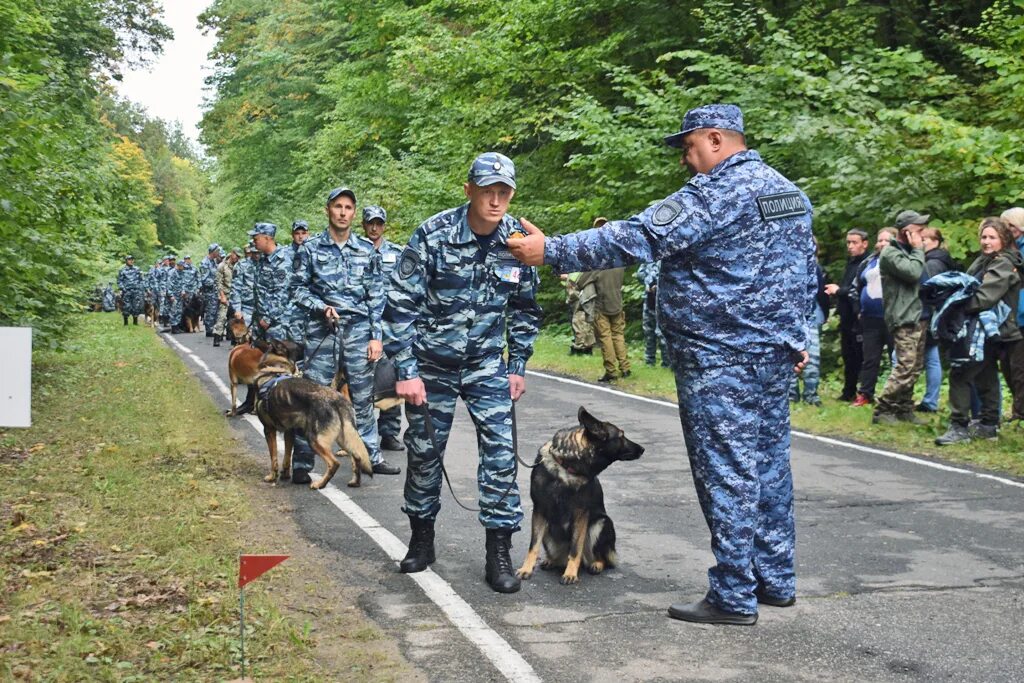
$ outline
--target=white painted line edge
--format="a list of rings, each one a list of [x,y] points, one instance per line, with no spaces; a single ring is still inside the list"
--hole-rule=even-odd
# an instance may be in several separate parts
[[[407,575],[420,586],[426,596],[440,608],[461,633],[487,657],[501,674],[509,681],[530,683],[542,680],[523,656],[485,622],[466,601],[457,594],[450,584],[428,568],[422,572]],[[405,556],[408,547],[378,522],[347,495],[331,483],[319,492],[371,538],[393,561],[398,562]],[[230,390],[222,380],[192,351],[168,335],[160,334],[162,338],[179,349],[196,364],[221,392],[225,399],[230,400]],[[254,415],[244,415],[244,419],[259,435],[263,435],[262,425]]]
[[[832,438],[793,430],[792,434],[801,438],[813,440],[831,445],[838,446],[902,461],[921,465],[943,471],[971,476],[996,482],[1018,488],[1024,488],[1024,483],[996,475],[973,471],[920,458]],[[532,370],[528,370],[528,374],[571,385],[582,387],[644,402],[677,409],[677,404],[669,401],[634,395],[614,389]]]

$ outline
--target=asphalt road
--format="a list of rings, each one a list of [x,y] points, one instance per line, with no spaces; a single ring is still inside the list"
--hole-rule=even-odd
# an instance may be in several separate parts
[[[578,586],[560,586],[557,573],[539,571],[514,595],[497,595],[483,582],[484,533],[474,515],[456,506],[445,489],[437,529],[438,560],[429,579],[454,594],[433,601],[413,576],[398,573],[396,563],[370,535],[408,541],[408,520],[401,511],[405,454],[387,453],[388,460],[403,466],[403,475],[366,478],[362,489],[346,489],[347,463],[334,481],[358,510],[344,515],[329,497],[289,484],[296,519],[311,543],[336,552],[337,568],[348,584],[364,586],[360,606],[398,643],[409,660],[435,681],[543,680],[548,681],[1024,681],[1024,487],[1019,482],[942,469],[861,449],[794,436],[793,463],[797,500],[798,603],[787,609],[763,607],[755,627],[698,626],[671,620],[664,614],[669,603],[700,598],[706,589],[706,569],[712,562],[708,534],[696,500],[674,406],[531,373],[518,408],[519,448],[528,461],[557,428],[573,424],[580,404],[600,418],[612,421],[647,449],[640,461],[614,464],[602,477],[607,508],[617,527],[620,567],[596,577],[584,573]],[[477,449],[472,424],[460,402],[445,461],[458,497],[471,506],[475,503]],[[197,360],[226,382],[227,346],[215,349],[201,333],[172,337],[196,356],[170,343],[217,401],[227,407],[222,391]],[[514,539],[513,562],[522,563],[529,539],[529,472],[519,471],[527,522]],[[252,444],[253,458],[267,459],[262,436],[243,420],[233,419],[238,434]]]

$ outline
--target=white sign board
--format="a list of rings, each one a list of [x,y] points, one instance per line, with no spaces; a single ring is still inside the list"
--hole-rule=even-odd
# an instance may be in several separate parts
[[[0,427],[31,427],[31,373],[32,351],[32,328],[0,327]]]

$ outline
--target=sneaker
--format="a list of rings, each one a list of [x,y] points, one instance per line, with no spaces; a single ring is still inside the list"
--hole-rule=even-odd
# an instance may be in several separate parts
[[[895,415],[897,419],[902,422],[906,422],[914,425],[921,426],[929,424],[928,422],[916,416],[914,412],[909,411]]]
[[[928,413],[937,413],[937,408],[924,404],[926,403],[921,402],[916,405],[914,410],[917,412]]]
[[[891,425],[899,424],[900,420],[895,414],[884,412],[886,413],[875,413],[872,417],[872,424]]]
[[[860,407],[869,405],[873,402],[871,398],[863,394],[858,394],[854,400],[851,404],[851,407]]]
[[[999,433],[999,427],[996,425],[987,425],[979,423],[974,429],[970,431],[972,437],[976,439],[981,439],[993,441],[998,439]]]
[[[951,423],[945,434],[938,437],[935,440],[936,445],[951,445],[959,443],[969,443],[971,440],[971,435],[967,427],[959,424]]]
[[[853,402],[856,398],[857,394],[852,394],[842,393],[837,399],[838,401],[843,402]]]

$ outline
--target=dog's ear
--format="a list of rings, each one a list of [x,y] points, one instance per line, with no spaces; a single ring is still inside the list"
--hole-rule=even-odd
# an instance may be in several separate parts
[[[578,412],[578,418],[580,423],[588,434],[599,440],[607,439],[607,430],[603,422],[594,418],[582,405]]]
[[[251,342],[251,345],[257,348],[265,353],[269,350],[270,345],[266,340],[262,340],[262,339]]]

